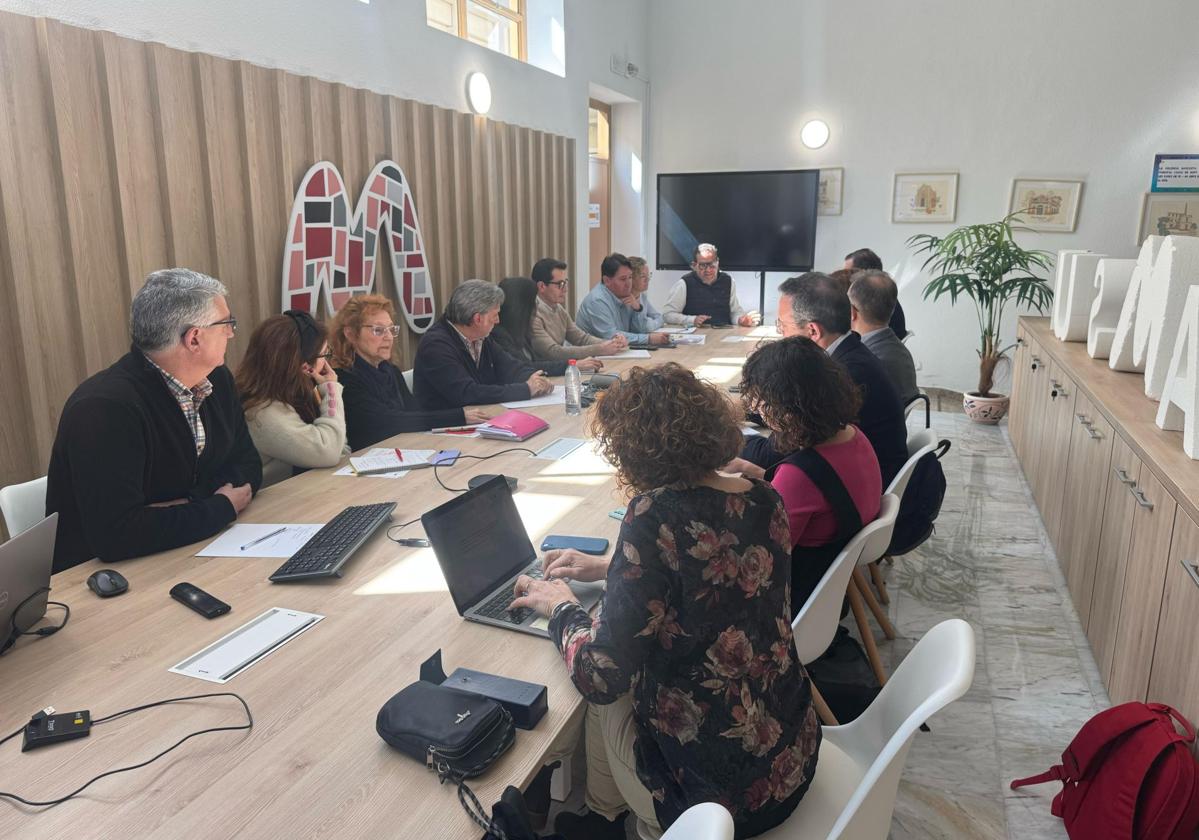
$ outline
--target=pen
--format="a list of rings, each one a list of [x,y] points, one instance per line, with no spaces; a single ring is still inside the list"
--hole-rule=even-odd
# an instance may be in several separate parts
[[[288,529],[284,526],[252,541],[240,547],[240,550],[243,551],[268,539],[282,533]]]
[[[399,461],[403,462],[402,450],[396,447],[394,450],[396,454]]]
[[[430,433],[436,434],[441,433],[465,433],[475,431],[481,424],[469,424],[460,426],[434,428],[430,430]]]

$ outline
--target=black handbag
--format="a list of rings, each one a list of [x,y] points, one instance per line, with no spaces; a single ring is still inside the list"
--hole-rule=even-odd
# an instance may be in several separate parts
[[[464,780],[481,775],[514,743],[515,727],[510,713],[494,699],[421,680],[408,686],[389,699],[379,711],[376,720],[376,729],[381,738],[391,746],[423,763],[437,774],[440,784],[449,781],[457,784],[459,800],[470,817],[485,830],[500,838],[507,836],[496,827]]]

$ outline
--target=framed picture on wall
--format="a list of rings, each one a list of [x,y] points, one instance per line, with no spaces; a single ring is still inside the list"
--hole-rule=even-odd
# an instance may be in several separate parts
[[[1045,232],[1075,232],[1083,181],[1078,180],[1058,179],[1027,179],[1017,178],[1013,180],[1009,208],[1009,213],[1019,213],[1019,220],[1028,229]]]
[[[894,179],[891,221],[897,223],[950,223],[955,220],[958,182],[958,172],[909,172],[895,174]]]
[[[1199,195],[1193,195],[1149,192],[1144,194],[1137,239],[1138,247],[1150,234],[1163,235],[1199,236]]]
[[[817,216],[835,216],[842,214],[843,167],[820,169]]]

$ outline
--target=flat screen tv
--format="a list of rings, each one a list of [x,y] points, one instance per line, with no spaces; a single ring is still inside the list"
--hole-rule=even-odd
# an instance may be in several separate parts
[[[797,170],[659,174],[657,181],[657,268],[671,270],[689,270],[695,245],[706,242],[717,246],[722,270],[753,271],[810,271],[814,260],[819,169]]]

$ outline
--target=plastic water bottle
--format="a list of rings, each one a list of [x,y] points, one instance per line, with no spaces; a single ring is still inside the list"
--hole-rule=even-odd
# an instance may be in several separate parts
[[[582,385],[580,372],[574,359],[570,359],[565,374],[565,414],[575,416],[582,414],[581,397]]]

